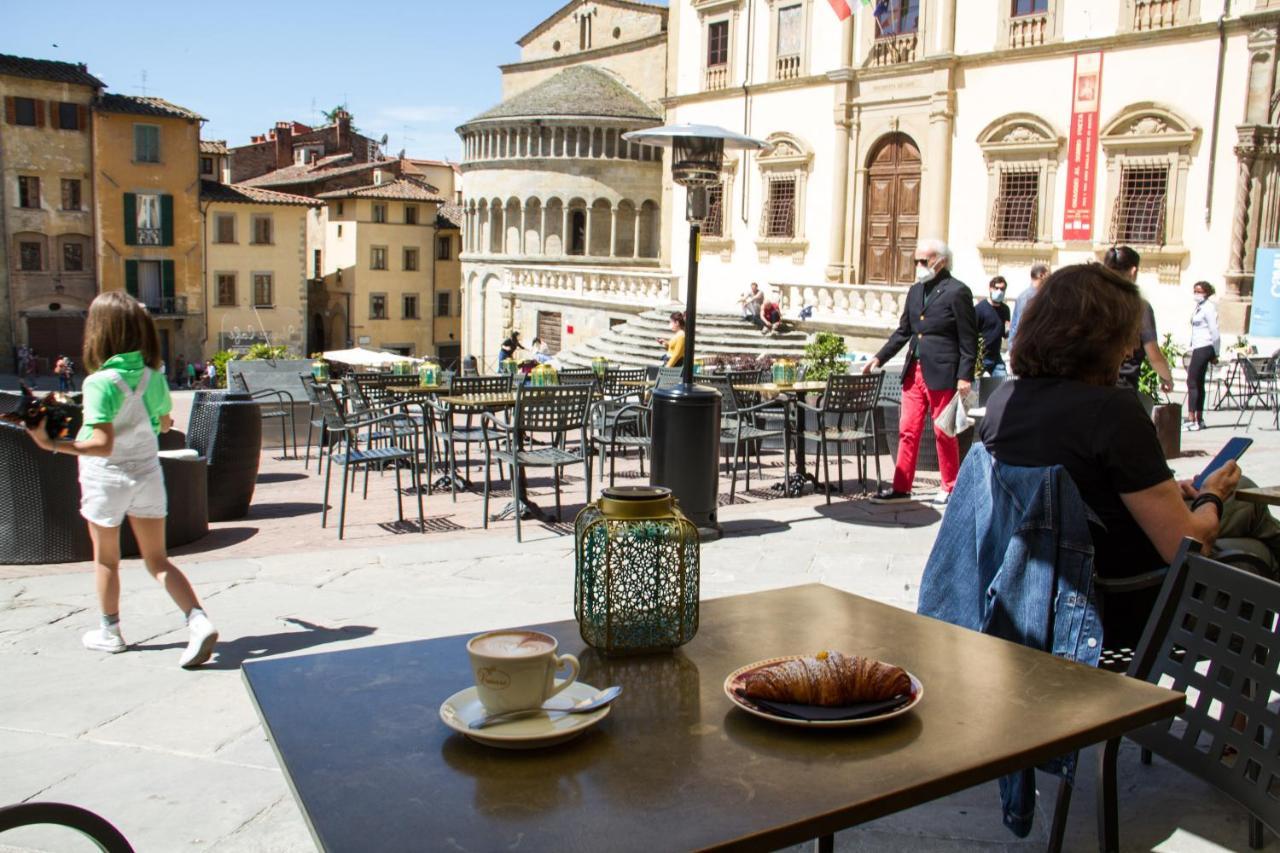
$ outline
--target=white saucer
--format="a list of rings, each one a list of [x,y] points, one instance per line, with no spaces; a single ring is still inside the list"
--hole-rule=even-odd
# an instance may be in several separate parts
[[[476,688],[472,686],[451,695],[440,707],[440,718],[448,727],[479,743],[500,748],[515,749],[534,749],[558,744],[578,736],[608,715],[611,705],[592,712],[580,714],[559,714],[552,712],[524,717],[478,730],[468,728],[470,723],[488,714],[478,698]],[[595,696],[600,690],[588,684],[577,681],[549,701],[551,705],[565,707]]]

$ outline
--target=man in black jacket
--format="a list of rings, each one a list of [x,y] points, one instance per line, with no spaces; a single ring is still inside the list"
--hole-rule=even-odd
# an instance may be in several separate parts
[[[881,489],[872,500],[877,503],[910,502],[918,454],[926,417],[934,418],[948,405],[955,394],[968,395],[974,374],[977,345],[977,325],[972,293],[966,285],[950,275],[951,251],[945,243],[938,240],[922,240],[915,253],[916,281],[908,292],[900,324],[877,355],[863,369],[867,374],[895,356],[904,345],[908,347],[902,382],[898,452],[892,489]],[[934,429],[943,489],[934,500],[935,505],[945,505],[955,484],[959,466],[958,440]]]

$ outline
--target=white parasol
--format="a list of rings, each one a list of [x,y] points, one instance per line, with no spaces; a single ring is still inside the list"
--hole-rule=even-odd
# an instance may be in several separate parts
[[[357,347],[351,349],[327,351],[322,354],[325,360],[337,362],[353,366],[361,366],[378,367],[398,362],[414,362],[418,360],[409,357],[391,353],[367,349],[362,347]]]

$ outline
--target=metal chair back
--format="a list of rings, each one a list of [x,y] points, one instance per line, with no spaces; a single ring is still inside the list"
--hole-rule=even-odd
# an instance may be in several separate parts
[[[833,375],[828,378],[822,401],[822,408],[826,413],[856,415],[871,412],[880,398],[884,376],[882,372],[866,375]]]
[[[879,400],[897,404],[901,402],[902,392],[902,376],[900,371],[893,371],[885,370],[880,372],[882,383],[880,389]]]
[[[326,429],[332,432],[349,432],[343,407],[332,386],[315,384],[316,396],[316,401]]]
[[[248,394],[252,393],[246,380],[243,374],[238,372],[231,374],[231,379],[234,385],[235,390]]]
[[[301,383],[306,397],[309,404],[313,406],[317,406],[321,403],[318,395],[317,384],[313,376],[309,374],[301,373],[299,377]]]
[[[1148,622],[1128,674],[1188,694],[1188,703],[1175,718],[1134,731],[1126,737],[1219,788],[1274,830],[1280,830],[1280,802],[1274,793],[1280,784],[1280,711],[1272,701],[1280,692],[1278,622],[1280,611],[1280,584],[1192,552],[1193,543],[1185,542],[1162,587],[1152,618]]]
[[[731,385],[736,385],[756,384],[761,382],[764,371],[757,369],[749,370],[737,370],[727,371],[726,375]]]
[[[585,430],[587,413],[591,400],[591,387],[586,385],[525,387],[518,388],[514,415],[514,425],[517,432],[564,433],[577,429]]]
[[[558,384],[563,386],[594,385],[597,380],[595,372],[589,368],[585,369],[579,368],[568,368],[557,371],[557,376]]]
[[[679,367],[658,367],[655,379],[656,383],[656,387],[669,387],[681,384],[683,377],[683,368]]]
[[[343,377],[342,383],[348,402],[353,413],[361,413],[369,411],[372,407],[371,403],[359,381],[351,376]]]
[[[476,376],[453,376],[450,392],[452,396],[467,396],[485,394],[497,394],[510,393],[513,383],[513,378],[509,375],[500,375]]]
[[[714,388],[720,393],[722,399],[721,408],[721,416],[737,416],[739,407],[737,396],[728,376],[722,375],[702,375],[697,378],[697,384]]]
[[[610,369],[606,371],[602,383],[602,392],[605,397],[618,397],[636,394],[644,389],[639,383],[645,381],[646,368],[636,368],[634,369]]]

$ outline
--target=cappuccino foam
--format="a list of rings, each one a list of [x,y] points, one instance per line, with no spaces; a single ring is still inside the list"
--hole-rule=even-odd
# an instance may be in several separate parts
[[[551,652],[556,644],[545,635],[531,632],[504,632],[480,636],[470,643],[470,649],[478,654],[500,658],[515,657],[530,657]]]

